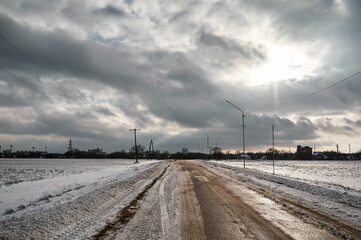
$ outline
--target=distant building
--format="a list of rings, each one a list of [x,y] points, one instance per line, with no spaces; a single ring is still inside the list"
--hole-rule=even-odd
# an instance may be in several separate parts
[[[324,152],[314,152],[313,154],[313,158],[317,160],[327,160],[328,158],[327,154]]]
[[[104,151],[98,147],[99,148],[89,149],[88,148],[88,153],[91,154],[99,156],[106,156],[107,154],[106,152],[102,152]]]
[[[182,154],[188,154],[188,148],[182,148]]]
[[[301,147],[303,146],[299,145],[297,147],[297,151],[295,157],[295,159],[300,160],[311,160],[312,158],[312,148],[307,146]]]
[[[2,156],[6,158],[12,157],[12,152],[9,148],[9,150],[4,150]]]

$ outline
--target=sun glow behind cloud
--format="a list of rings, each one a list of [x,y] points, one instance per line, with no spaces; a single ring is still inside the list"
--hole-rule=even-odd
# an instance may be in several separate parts
[[[270,83],[276,81],[280,81],[289,79],[293,79],[300,80],[307,76],[313,75],[313,71],[316,70],[319,65],[319,60],[308,54],[300,48],[289,46],[273,46],[268,49],[268,59],[264,62],[256,67],[251,69],[246,76],[247,80],[253,85],[257,85]]]

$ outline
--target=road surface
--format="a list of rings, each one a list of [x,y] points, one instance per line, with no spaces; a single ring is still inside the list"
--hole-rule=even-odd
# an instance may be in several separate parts
[[[182,190],[180,194],[181,204],[181,238],[184,239],[337,239],[333,234],[325,230],[304,222],[259,194],[247,188],[247,183],[243,183],[243,186],[228,176],[214,173],[204,165],[199,165],[189,161],[180,161],[181,168]]]
[[[338,214],[327,214],[306,204],[307,199],[303,198],[299,201],[278,192],[273,191],[269,188],[260,186],[236,173],[212,163],[195,160],[183,161],[156,161],[144,170],[130,177],[102,184],[74,200],[62,203],[44,206],[41,211],[30,212],[19,217],[14,217],[0,223],[0,239],[158,239],[295,239],[309,240],[318,239],[361,239],[360,223],[343,222],[342,218],[346,215]],[[350,219],[358,219],[359,208],[356,200],[354,205],[342,205],[342,210],[354,211]],[[268,181],[263,179],[257,179],[261,181]]]

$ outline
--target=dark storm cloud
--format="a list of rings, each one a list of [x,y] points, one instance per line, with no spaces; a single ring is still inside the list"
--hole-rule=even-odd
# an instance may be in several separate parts
[[[13,87],[17,85],[15,84],[5,83],[0,85],[0,106],[3,107],[12,107],[10,108],[16,107],[29,106],[33,104],[34,104],[33,93],[32,95],[30,91],[26,92],[22,90],[22,89],[18,87]]]
[[[205,77],[206,74],[182,53],[147,53],[149,61],[146,65],[138,63],[131,59],[138,59],[130,52],[115,52],[98,44],[76,40],[60,29],[53,32],[34,32],[2,16],[0,29],[9,39],[13,40],[18,47],[31,56],[35,63],[55,73],[78,77],[86,81],[91,80],[117,88],[125,96],[130,97],[134,94],[141,96],[140,103],[148,107],[149,111],[153,114],[164,119],[178,122],[187,126],[206,126],[210,118],[211,111],[203,110],[202,100],[192,108],[185,107],[194,104],[194,99],[206,98],[215,91],[215,87],[210,84]],[[144,113],[132,110],[127,112],[131,116],[144,118]],[[207,116],[201,117],[195,115],[201,111]],[[17,61],[22,62],[26,61],[18,57]],[[20,34],[26,38],[17,38]],[[159,72],[158,67],[166,72]],[[165,103],[163,99],[168,99]]]
[[[5,107],[15,107],[30,106],[36,104],[42,104],[42,102],[51,101],[52,96],[47,93],[44,89],[42,89],[41,83],[31,80],[17,69],[3,68],[6,71],[0,70],[0,106]]]
[[[37,110],[37,112],[32,111],[29,107],[26,111],[30,113],[23,119],[16,118],[12,119],[3,119],[0,123],[0,132],[2,133],[20,135],[26,135],[43,136],[51,134],[56,136],[84,138],[93,139],[97,139],[100,141],[104,141],[115,140],[115,139],[107,128],[97,123],[91,113],[83,112],[77,112],[75,115],[67,113],[62,113],[58,112],[55,114]],[[19,115],[21,112],[18,112]]]
[[[250,64],[259,62],[265,60],[266,56],[265,49],[259,46],[257,47],[249,43],[240,43],[237,41],[225,37],[221,37],[211,33],[207,32],[203,29],[199,33],[199,38],[198,43],[200,48],[199,50],[204,54],[207,50],[206,54],[208,54],[210,58],[217,56],[214,63],[218,64],[223,65],[224,63],[231,64],[236,60],[241,60],[246,63]]]
[[[236,109],[228,109],[224,99],[229,99],[246,111],[246,126],[247,146],[270,146],[271,124],[276,124],[278,142],[285,146],[319,139],[322,131],[338,134],[352,134],[359,131],[359,120],[348,120],[338,128],[332,121],[313,121],[306,116],[341,115],[360,110],[361,102],[360,94],[361,84],[360,77],[352,79],[309,99],[297,100],[339,80],[354,72],[361,63],[361,48],[359,43],[361,18],[359,17],[360,5],[357,1],[344,2],[348,11],[346,15],[337,12],[336,1],[297,2],[281,1],[241,1],[239,5],[239,11],[235,11],[225,3],[220,2],[205,6],[205,20],[224,20],[229,27],[246,27],[252,19],[247,18],[246,10],[263,16],[277,31],[273,32],[275,38],[290,40],[294,43],[325,42],[332,47],[315,76],[300,79],[291,79],[261,86],[248,86],[238,75],[229,77],[240,80],[232,85],[218,77],[226,74],[234,66],[241,71],[264,62],[268,59],[268,49],[251,41],[242,41],[220,31],[221,25],[195,21],[195,17],[206,4],[192,3],[192,8],[180,8],[168,15],[145,14],[145,21],[141,22],[142,14],[126,15],[136,10],[122,8],[115,4],[93,7],[85,7],[85,2],[64,3],[54,16],[56,24],[47,26],[52,10],[57,8],[55,2],[40,4],[35,2],[5,3],[10,14],[0,14],[0,32],[31,58],[35,64],[49,72],[83,100],[87,96],[96,102],[110,89],[114,92],[107,97],[106,104],[95,104],[91,107],[65,114],[55,109],[37,112],[38,104],[43,109],[40,100],[49,105],[55,102],[45,100],[36,92],[12,80],[4,73],[0,76],[3,83],[9,82],[15,85],[0,92],[1,107],[34,106],[28,110],[36,112],[27,122],[14,122],[9,119],[0,119],[0,133],[19,135],[78,137],[93,143],[97,141],[117,142],[113,127],[97,125],[102,117],[117,118],[117,109],[139,127],[151,129],[157,124],[175,124],[180,127],[179,135],[169,135],[155,131],[141,135],[147,143],[150,137],[154,136],[161,145],[194,147],[199,143],[204,146],[204,133],[196,129],[208,129],[213,146],[217,140],[224,148],[240,146],[240,125],[235,129],[231,128],[241,115]],[[51,97],[62,98],[2,56],[0,64]],[[0,42],[2,52],[49,83],[49,78],[3,42]],[[192,46],[181,50],[166,47],[173,44],[169,37],[162,38],[163,30],[171,32],[183,31],[182,37],[189,35]],[[31,23],[31,14],[36,18],[43,16],[45,25],[39,28],[37,24],[27,25],[26,21],[17,19],[24,15]],[[61,95],[68,101],[74,96],[63,89]],[[122,143],[126,145],[133,136],[127,132]],[[126,1],[127,7],[131,8],[134,1]],[[62,88],[55,83],[51,83],[58,90]],[[107,26],[108,31],[98,32]]]
[[[125,15],[124,11],[111,5],[107,5],[105,8],[101,9],[105,14],[110,15],[121,16]]]
[[[130,54],[123,52],[115,52],[107,49],[97,44],[86,41],[80,41],[73,38],[66,32],[60,30],[56,30],[50,33],[46,32],[32,31],[25,27],[16,23],[5,17],[1,17],[0,22],[0,28],[2,33],[24,52],[31,57],[34,62],[46,69],[62,74],[86,79],[86,78],[120,86],[124,89],[134,88],[139,84],[141,79],[137,75],[137,63],[132,62]],[[13,58],[22,64],[29,64],[23,58],[14,53]]]
[[[328,133],[338,135],[344,135],[348,136],[350,135],[357,136],[360,134],[361,126],[361,120],[353,120],[345,118],[340,122],[336,122],[334,119],[330,118],[324,118],[323,119],[319,119],[316,123],[319,128]]]
[[[245,137],[246,151],[265,150],[272,146],[272,124],[275,124],[275,137],[277,145],[277,148],[286,148],[290,147],[294,148],[299,144],[306,145],[319,137],[317,132],[318,128],[307,118],[299,118],[294,121],[287,118],[281,117],[275,115],[271,116],[263,115],[246,114],[245,123]],[[234,114],[231,108],[223,114],[227,121],[231,121],[222,128],[221,127],[213,128],[205,128],[209,136],[209,143],[212,148],[216,145],[224,149],[229,149],[242,150],[242,123],[240,114]],[[200,144],[200,148],[205,151],[206,136],[202,130],[194,132],[183,133],[178,136],[161,141],[159,144],[166,146],[182,146],[197,151],[197,145]]]

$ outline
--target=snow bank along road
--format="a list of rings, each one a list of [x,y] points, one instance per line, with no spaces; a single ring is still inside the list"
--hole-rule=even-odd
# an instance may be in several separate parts
[[[357,191],[341,192],[336,188],[327,189],[324,185],[316,186],[303,182],[296,184],[295,180],[251,170],[235,168],[220,163],[196,161],[163,161],[150,164],[126,178],[116,178],[89,190],[75,199],[41,206],[31,211],[18,212],[14,215],[1,218],[0,227],[0,239],[172,239],[361,239],[361,194]]]

